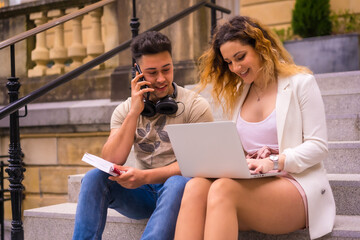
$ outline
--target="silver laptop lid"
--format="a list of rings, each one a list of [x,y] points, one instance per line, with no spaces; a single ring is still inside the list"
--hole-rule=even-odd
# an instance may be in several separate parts
[[[227,177],[232,178],[250,178],[251,176],[245,157],[241,142],[234,122],[228,121],[218,121],[216,122],[167,125],[166,130],[168,133],[181,171],[184,176],[191,177],[197,176],[211,178]]]

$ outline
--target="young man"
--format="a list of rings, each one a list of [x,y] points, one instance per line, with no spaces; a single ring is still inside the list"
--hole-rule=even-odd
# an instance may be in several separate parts
[[[167,134],[164,128],[167,124],[188,123],[213,121],[211,110],[207,101],[192,91],[182,88],[173,83],[173,65],[171,53],[171,42],[166,36],[157,32],[146,32],[136,37],[131,44],[132,54],[143,73],[136,76],[131,82],[131,97],[117,107],[112,115],[110,136],[103,147],[102,154],[103,158],[116,164],[116,168],[123,172],[119,177],[113,177],[96,169],[89,171],[83,178],[76,215],[73,239],[101,239],[106,221],[107,208],[112,208],[129,218],[138,219],[150,218],[141,239],[162,239],[166,240],[173,239],[176,221],[184,188],[188,178],[182,177]],[[133,145],[134,147],[137,168],[124,166]]]

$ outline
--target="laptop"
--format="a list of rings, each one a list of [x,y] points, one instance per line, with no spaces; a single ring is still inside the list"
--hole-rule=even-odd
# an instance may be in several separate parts
[[[277,171],[271,172],[264,174],[260,173],[254,174],[249,170],[238,132],[235,123],[231,121],[218,121],[214,122],[166,125],[165,129],[168,133],[173,149],[183,176],[190,177],[223,178],[222,177],[230,178],[245,179],[274,176],[281,173]]]

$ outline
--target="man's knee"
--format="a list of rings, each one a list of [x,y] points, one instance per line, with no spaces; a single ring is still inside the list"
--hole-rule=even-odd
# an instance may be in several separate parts
[[[173,200],[177,199],[181,199],[182,196],[184,191],[185,186],[189,179],[189,178],[184,177],[182,176],[176,175],[167,179],[163,186],[160,194],[163,195],[164,199]]]
[[[82,189],[86,189],[86,191],[97,191],[94,189],[102,189],[107,186],[108,186],[110,180],[108,178],[110,175],[101,171],[97,169],[92,169],[85,174],[81,181],[81,187]]]
[[[174,175],[167,179],[165,183],[164,182],[164,187],[175,190],[175,191],[179,190],[183,191],[183,188],[184,190],[186,183],[191,179],[189,178],[178,175]]]

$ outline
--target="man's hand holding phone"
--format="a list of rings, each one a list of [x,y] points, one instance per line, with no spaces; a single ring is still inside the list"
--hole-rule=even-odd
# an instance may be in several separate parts
[[[135,64],[135,67],[137,74],[142,74],[142,72],[138,64]],[[140,80],[139,78],[138,82],[145,81],[144,77],[140,77]],[[148,86],[146,85],[144,85],[139,88],[141,89],[148,88]]]
[[[141,71],[140,67],[136,64],[135,67],[137,71],[135,78],[131,81],[131,103],[132,101],[131,107],[131,111],[133,111],[140,115],[144,108],[144,100],[145,94],[149,93],[154,91],[154,89],[149,87],[150,83],[144,79],[144,75]]]

